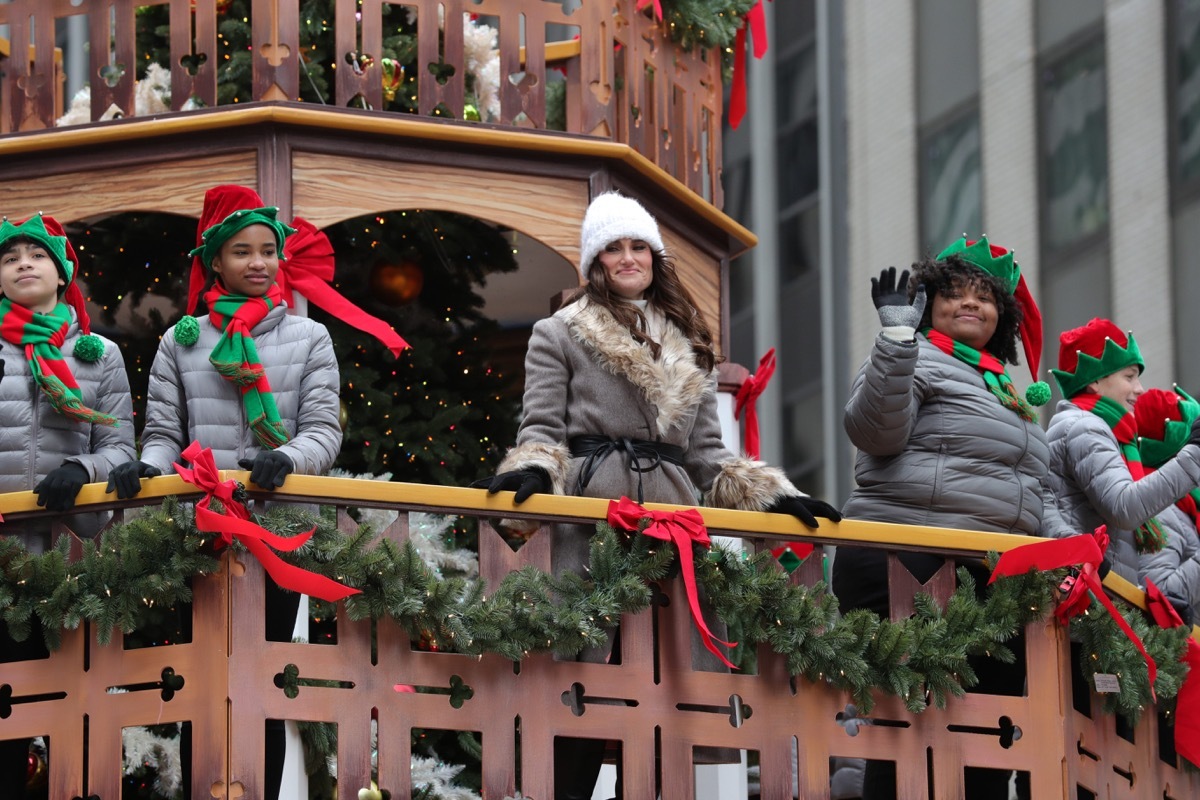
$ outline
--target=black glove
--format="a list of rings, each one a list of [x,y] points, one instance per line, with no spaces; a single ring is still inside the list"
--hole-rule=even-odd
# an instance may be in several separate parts
[[[83,485],[89,481],[89,474],[85,468],[75,462],[67,462],[49,473],[34,489],[38,496],[37,503],[51,511],[62,512],[74,507],[76,498]]]
[[[1111,570],[1112,565],[1111,560],[1104,556],[1097,570],[1098,575],[1101,580],[1103,580]]]
[[[1193,623],[1193,615],[1190,605],[1186,602],[1167,597],[1168,599],[1180,617],[1184,625],[1190,628]]]
[[[287,477],[294,469],[294,464],[288,456],[276,450],[262,450],[252,459],[240,459],[237,464],[243,469],[250,470],[250,482],[264,489],[273,490],[281,486]]]
[[[158,477],[162,474],[159,469],[139,460],[135,460],[119,464],[110,471],[106,490],[109,494],[115,490],[118,498],[123,500],[133,498],[141,491],[140,478]]]
[[[515,491],[514,504],[519,504],[523,502],[535,493],[550,493],[552,489],[550,477],[547,471],[539,467],[529,467],[529,468],[502,473],[475,481],[471,484],[471,488],[486,488],[489,494],[494,494],[500,491]]]
[[[818,527],[817,517],[824,517],[836,522],[841,520],[842,516],[838,509],[820,500],[805,496],[791,496],[780,498],[765,510],[770,513],[790,514],[798,518],[803,524],[814,529]]]
[[[924,286],[918,286],[913,301],[909,301],[907,291],[909,280],[909,271],[903,271],[897,282],[895,266],[882,270],[878,279],[872,278],[872,300],[877,310],[883,328],[907,328],[914,331],[919,325],[924,312],[926,301]]]

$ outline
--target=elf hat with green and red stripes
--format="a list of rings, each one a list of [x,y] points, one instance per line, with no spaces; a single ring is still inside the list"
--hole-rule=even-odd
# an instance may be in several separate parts
[[[38,244],[50,255],[65,282],[65,286],[61,294],[62,300],[74,309],[81,332],[86,335],[90,333],[90,318],[86,309],[86,302],[75,280],[78,272],[78,257],[61,224],[54,218],[40,212],[23,221],[14,224],[5,216],[0,223],[0,252],[4,251],[14,239],[23,238]]]
[[[1138,446],[1144,463],[1149,467],[1158,468],[1176,455],[1188,441],[1192,423],[1200,414],[1200,404],[1185,391],[1177,386],[1171,391],[1155,388],[1149,389],[1137,399],[1134,410],[1139,436]]]

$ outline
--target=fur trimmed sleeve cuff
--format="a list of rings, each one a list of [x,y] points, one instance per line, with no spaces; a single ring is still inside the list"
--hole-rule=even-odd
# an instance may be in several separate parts
[[[533,468],[540,468],[546,471],[550,477],[553,493],[561,495],[566,493],[566,481],[570,466],[570,450],[563,444],[548,444],[540,442],[529,442],[510,449],[497,469],[497,473]]]
[[[793,496],[805,496],[790,481],[781,469],[747,458],[736,458],[722,463],[705,498],[705,505],[740,510],[761,511],[768,508],[781,498]]]

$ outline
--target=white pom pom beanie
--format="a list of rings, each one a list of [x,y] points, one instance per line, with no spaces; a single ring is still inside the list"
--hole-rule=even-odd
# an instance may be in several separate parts
[[[585,214],[581,229],[580,258],[579,272],[586,281],[588,271],[594,259],[609,243],[623,238],[638,239],[646,242],[656,253],[665,254],[665,248],[655,219],[639,202],[616,192],[607,192],[596,197],[590,204]]]

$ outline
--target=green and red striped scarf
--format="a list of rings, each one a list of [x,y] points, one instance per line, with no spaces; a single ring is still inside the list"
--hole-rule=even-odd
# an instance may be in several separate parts
[[[58,413],[75,421],[117,427],[119,422],[115,417],[94,410],[83,404],[81,391],[60,349],[65,341],[71,319],[69,307],[60,301],[50,313],[36,312],[5,297],[0,297],[0,338],[23,348],[35,383]]]
[[[1143,465],[1137,443],[1137,432],[1136,417],[1115,401],[1096,393],[1082,393],[1069,400],[1081,409],[1094,413],[1107,423],[1116,437],[1121,455],[1132,477],[1136,481],[1150,474]],[[1152,518],[1134,530],[1135,545],[1139,553],[1154,553],[1160,551],[1165,543],[1165,535],[1157,518]]]
[[[989,353],[973,348],[931,328],[927,328],[921,332],[929,342],[943,352],[977,369],[981,374],[986,386],[992,394],[996,396],[1002,406],[1011,410],[1027,421],[1036,422],[1037,416],[1032,407],[1016,390],[1001,361]]]
[[[210,355],[210,361],[219,374],[240,388],[248,422],[257,440],[263,447],[274,449],[287,442],[289,437],[282,422],[250,332],[270,311],[282,302],[282,293],[277,284],[273,284],[263,297],[230,294],[218,282],[205,294],[204,299],[209,309],[209,319],[223,334]]]

